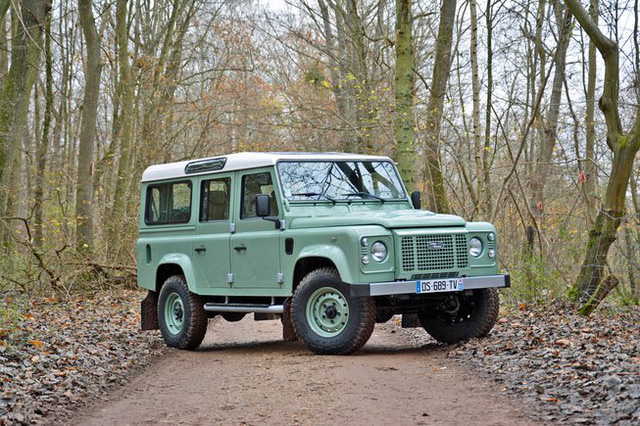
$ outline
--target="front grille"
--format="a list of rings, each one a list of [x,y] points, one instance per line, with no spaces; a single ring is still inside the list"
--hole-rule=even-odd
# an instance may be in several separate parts
[[[401,238],[402,267],[404,271],[422,271],[467,268],[468,264],[467,238],[466,234],[445,234],[443,235],[429,235],[407,236]]]
[[[455,235],[455,244],[457,264],[457,268],[468,268],[468,256],[467,239],[466,235]]]
[[[420,273],[411,275],[411,280],[421,280],[436,279],[457,278],[460,274],[457,272],[438,272],[434,273]]]

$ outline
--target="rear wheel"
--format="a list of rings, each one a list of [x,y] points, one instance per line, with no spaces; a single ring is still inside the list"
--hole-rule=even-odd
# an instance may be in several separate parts
[[[158,317],[159,327],[164,340],[168,346],[183,349],[193,349],[199,346],[205,337],[208,321],[207,315],[203,308],[203,304],[199,296],[189,291],[184,276],[176,275],[167,279],[160,291],[158,302]]]
[[[463,293],[456,293],[446,296],[435,311],[423,312],[419,314],[420,323],[429,334],[438,341],[445,343],[455,343],[477,337],[484,337],[490,332],[498,318],[499,304],[498,290],[491,288],[474,290]]]
[[[340,280],[337,271],[333,268],[320,268],[310,273],[303,279],[292,297],[291,314],[294,329],[297,336],[312,352],[319,354],[347,354],[357,351],[367,342],[374,328],[376,317],[375,303],[370,297],[351,297],[349,285]]]

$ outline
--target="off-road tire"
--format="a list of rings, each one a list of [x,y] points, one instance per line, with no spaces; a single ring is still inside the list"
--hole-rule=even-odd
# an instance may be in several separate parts
[[[190,350],[198,347],[202,342],[206,333],[208,322],[208,317],[203,307],[203,303],[199,296],[189,291],[184,275],[175,275],[168,278],[163,285],[160,291],[158,299],[158,320],[161,333],[166,344],[171,347]],[[166,304],[172,301],[176,305],[182,307],[182,317],[181,326],[178,328],[171,318],[165,318],[166,314]]]
[[[298,340],[295,330],[293,326],[291,315],[291,298],[287,298],[284,303],[283,313],[281,316],[281,320],[283,328],[283,341],[294,341]]]
[[[369,339],[375,326],[376,314],[375,302],[369,297],[351,297],[349,285],[341,281],[335,268],[326,267],[314,270],[304,277],[293,294],[291,308],[291,316],[294,329],[298,339],[304,343],[308,349],[317,354],[334,355],[345,355],[359,350]],[[340,301],[347,305],[340,307],[347,318],[339,331],[326,333],[332,335],[324,336],[316,331],[319,327],[317,322],[311,325],[309,312],[313,306],[320,307],[323,293],[333,300]]]
[[[485,318],[481,323],[479,327],[479,331],[475,337],[480,338],[486,337],[491,331],[498,320],[500,303],[498,290],[494,288],[486,289],[485,288],[486,296],[489,299],[487,305],[487,310],[488,312]]]
[[[499,297],[496,288],[474,290],[471,294],[456,293],[449,296],[457,299],[460,308],[455,313],[449,312],[443,307],[433,311],[424,311],[419,314],[420,323],[427,332],[435,339],[441,342],[450,344],[475,338],[485,337],[491,330],[498,319],[499,305]]]

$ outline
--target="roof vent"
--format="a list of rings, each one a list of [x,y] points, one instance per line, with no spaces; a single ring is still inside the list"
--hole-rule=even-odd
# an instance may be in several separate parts
[[[227,159],[223,157],[219,158],[215,158],[196,161],[188,163],[185,168],[185,173],[188,174],[198,173],[205,172],[222,170],[225,164]]]

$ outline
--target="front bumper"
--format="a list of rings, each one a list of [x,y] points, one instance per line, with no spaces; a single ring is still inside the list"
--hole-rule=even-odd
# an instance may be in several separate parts
[[[416,287],[420,281],[413,280],[408,281],[400,281],[373,283],[351,284],[351,296],[358,297],[383,296],[390,295],[413,294],[426,294],[416,292]],[[505,288],[510,287],[510,276],[506,274],[458,278],[462,280],[464,290],[468,290],[488,288]]]

